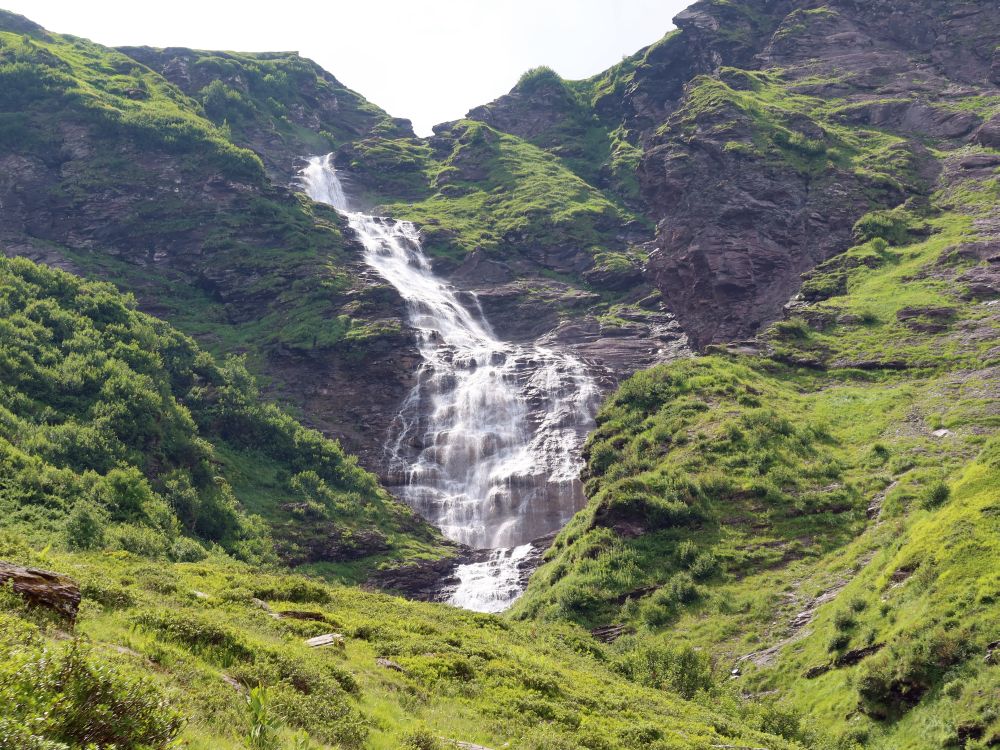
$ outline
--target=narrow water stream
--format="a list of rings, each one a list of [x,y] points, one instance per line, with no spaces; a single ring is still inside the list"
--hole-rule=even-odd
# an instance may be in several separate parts
[[[433,274],[413,224],[352,211],[329,155],[313,157],[299,175],[304,190],[312,199],[329,204],[344,214],[366,249],[365,261],[400,292],[407,305],[408,322],[416,331],[422,360],[416,385],[403,404],[386,443],[390,473],[404,478],[398,495],[451,539],[490,552],[484,561],[458,567],[460,583],[450,602],[470,610],[496,612],[507,608],[522,592],[520,566],[532,550],[530,542],[560,528],[584,504],[579,478],[581,445],[591,427],[600,392],[582,363],[568,353],[545,347],[504,342],[495,335],[473,297],[463,302],[454,288]]]

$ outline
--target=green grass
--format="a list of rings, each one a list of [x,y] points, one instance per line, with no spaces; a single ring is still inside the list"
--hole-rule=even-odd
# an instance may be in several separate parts
[[[128,555],[33,553],[7,539],[3,556],[62,571],[82,582],[85,594],[76,633],[105,670],[144,677],[147,690],[160,694],[170,707],[159,712],[189,718],[179,737],[187,748],[241,748],[252,724],[242,691],[263,684],[269,709],[277,721],[280,747],[291,747],[292,731],[307,731],[313,748],[397,748],[412,729],[423,724],[433,735],[499,747],[506,743],[527,749],[593,747],[626,750],[639,742],[659,750],[738,744],[790,749],[799,745],[759,731],[779,715],[765,704],[743,703],[704,677],[697,662],[674,662],[674,687],[639,684],[636,666],[629,667],[630,681],[620,669],[625,650],[609,651],[576,627],[509,623],[505,619],[321,584],[301,577],[261,572],[216,555],[196,564],[155,563]],[[16,598],[2,600],[0,652],[28,662],[41,655],[24,649],[25,638],[57,653],[67,648],[52,641],[56,631],[17,606]],[[345,648],[309,649],[302,641],[327,631],[344,634]],[[3,703],[0,716],[34,717],[45,703],[21,703],[17,692],[14,703]],[[321,622],[273,618],[258,600],[273,610],[307,610],[325,619]],[[682,673],[691,675],[689,702],[678,695]],[[389,659],[403,671],[378,666],[376,658]]]
[[[956,255],[955,248],[979,240],[995,208],[996,176],[944,182],[937,192],[888,212],[869,213],[855,227],[857,245],[806,275],[802,303],[760,335],[760,355],[735,355],[717,346],[706,356],[667,364],[632,376],[605,404],[585,450],[587,505],[557,538],[512,615],[520,620],[585,624],[631,623],[639,644],[664,640],[706,651],[719,671],[738,670],[735,681],[752,694],[780,694],[796,712],[811,717],[815,746],[845,748],[985,747],[999,738],[996,668],[982,662],[988,643],[996,640],[995,505],[1000,489],[996,452],[995,375],[998,326],[993,306],[968,297],[958,278],[976,263]],[[707,80],[694,89],[684,112],[738,110],[755,122],[759,158],[801,159],[772,138],[783,126],[778,107],[826,116],[815,102],[786,97],[769,74],[754,74],[759,98]],[[867,145],[842,133],[835,158],[839,169],[876,164],[900,184],[913,184],[906,163],[894,163],[879,139]],[[879,647],[849,665],[836,660],[866,646]],[[799,628],[789,623],[815,606],[815,615]]]

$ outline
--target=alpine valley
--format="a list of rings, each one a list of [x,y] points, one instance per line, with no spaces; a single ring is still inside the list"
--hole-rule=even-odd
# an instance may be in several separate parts
[[[502,750],[923,750],[1000,747],[1000,9],[995,0],[696,0],[662,39],[588,80],[566,80],[547,67],[527,71],[507,94],[421,136],[299,54],[102,46],[0,10],[0,750]]]

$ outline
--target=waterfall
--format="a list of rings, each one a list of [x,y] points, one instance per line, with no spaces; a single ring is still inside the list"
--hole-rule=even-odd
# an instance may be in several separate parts
[[[460,583],[450,603],[476,611],[502,611],[522,592],[520,566],[531,551],[530,542],[562,527],[584,502],[579,479],[581,445],[592,424],[600,392],[580,360],[557,349],[502,341],[494,334],[473,296],[460,300],[460,293],[433,273],[413,223],[352,212],[330,156],[312,157],[299,174],[304,191],[314,200],[330,204],[344,214],[365,248],[365,261],[398,291],[407,304],[408,323],[416,330],[422,362],[415,387],[401,406],[386,444],[390,474],[401,477],[400,497],[450,538],[477,549],[493,550],[486,561],[459,566],[456,572]]]

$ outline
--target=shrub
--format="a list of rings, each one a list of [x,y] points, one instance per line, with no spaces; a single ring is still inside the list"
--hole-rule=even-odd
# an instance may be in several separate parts
[[[538,66],[523,73],[520,77],[515,87],[525,93],[531,93],[547,83],[563,85],[563,80],[551,67],[545,66]]]
[[[84,501],[76,504],[66,519],[64,526],[64,532],[68,546],[73,549],[87,550],[101,547],[104,543],[108,517],[105,511],[92,503]]]
[[[83,583],[81,587],[81,594],[84,599],[89,599],[99,604],[104,608],[109,610],[124,609],[131,606],[135,603],[135,597],[129,589],[113,581],[103,578],[94,578]]]
[[[131,524],[121,524],[112,528],[108,536],[108,546],[112,549],[120,549],[142,557],[153,559],[160,559],[166,556],[168,546],[167,539],[160,533],[148,527]]]
[[[883,240],[891,245],[906,245],[910,240],[910,223],[907,216],[898,212],[888,211],[874,211],[864,216],[855,224],[853,229],[855,238],[858,242],[866,242],[877,239]]]
[[[711,552],[705,551],[698,555],[689,568],[690,575],[697,581],[704,581],[713,577],[720,571],[721,566],[715,555]]]
[[[966,634],[958,630],[949,630],[941,626],[900,640],[889,650],[885,650],[863,662],[856,684],[863,709],[876,718],[886,718],[901,714],[916,704],[925,693],[940,681],[950,667],[964,658],[969,648]]]
[[[933,509],[941,506],[950,498],[950,488],[944,481],[938,481],[926,489],[921,499],[921,506],[927,509]]]
[[[846,610],[841,610],[835,613],[833,620],[835,628],[840,631],[844,631],[852,628],[855,624],[855,619],[854,612],[851,608]]]
[[[651,595],[643,605],[642,610],[643,618],[650,627],[660,627],[668,623],[675,616],[682,605],[694,602],[700,597],[701,593],[690,574],[683,572],[674,575],[666,584]]]
[[[204,547],[195,540],[187,537],[178,537],[171,546],[170,551],[170,557],[177,562],[197,562],[203,560],[208,554]]]
[[[23,726],[32,726],[32,736],[28,736],[23,744],[9,745],[10,737],[4,730],[4,722],[0,721],[0,746],[7,740],[9,747],[49,749],[57,747],[106,747],[162,749],[170,746],[184,724],[182,719],[150,681],[110,663],[105,655],[95,657],[79,639],[70,642],[56,655],[40,649],[10,659],[0,650],[0,705]]]
[[[419,726],[403,735],[400,746],[401,750],[441,750],[442,744],[430,729],[425,726]]]
[[[842,632],[837,632],[831,639],[828,645],[828,650],[831,652],[840,651],[847,648],[851,640],[850,634]]]
[[[626,640],[619,648],[626,649],[612,663],[613,669],[635,683],[646,686],[675,692],[690,700],[700,691],[709,691],[715,686],[711,658],[706,652],[684,645],[675,647],[664,645],[646,643],[636,646]]]

